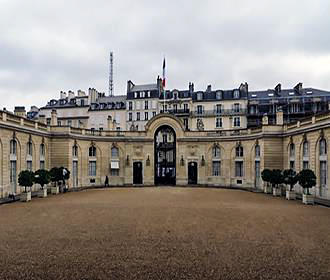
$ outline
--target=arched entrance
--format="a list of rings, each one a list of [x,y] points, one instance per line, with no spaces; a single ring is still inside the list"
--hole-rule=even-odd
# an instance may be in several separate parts
[[[154,168],[155,176],[155,185],[176,185],[176,135],[174,129],[169,126],[165,125],[158,128],[155,133],[154,138],[154,152],[155,164]]]

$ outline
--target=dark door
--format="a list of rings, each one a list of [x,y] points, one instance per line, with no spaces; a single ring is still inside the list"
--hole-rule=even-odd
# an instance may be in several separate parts
[[[133,165],[133,184],[142,184],[143,180],[142,179],[142,162],[134,162]]]
[[[189,162],[188,165],[188,184],[197,184],[197,173],[198,175],[197,170],[198,172],[197,166],[197,162]]]

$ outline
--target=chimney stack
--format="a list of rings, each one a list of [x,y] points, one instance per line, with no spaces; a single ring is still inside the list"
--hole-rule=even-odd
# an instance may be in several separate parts
[[[58,122],[57,121],[57,112],[54,108],[51,113],[51,125],[53,126],[57,126]]]

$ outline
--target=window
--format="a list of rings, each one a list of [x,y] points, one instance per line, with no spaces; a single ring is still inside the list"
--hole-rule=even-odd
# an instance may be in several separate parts
[[[113,176],[119,176],[119,169],[111,169],[110,171],[110,175]]]
[[[309,169],[309,162],[307,161],[303,161],[303,169]]]
[[[177,98],[177,93],[175,91],[174,96],[175,101]]]
[[[89,149],[89,157],[96,157],[96,148],[93,146],[92,145]]]
[[[236,146],[236,157],[243,157],[243,147],[239,145],[240,146]]]
[[[70,126],[71,128],[72,124],[72,120],[68,120],[68,126]]]
[[[116,147],[112,147],[111,150],[111,158],[115,158],[115,159],[119,158],[119,149]]]
[[[202,105],[198,105],[197,108],[197,113],[199,114],[203,114],[204,110],[203,106]]]
[[[260,147],[261,146],[257,145],[255,147],[255,156],[256,158],[260,158]]]
[[[233,111],[236,113],[240,112],[240,104],[239,103],[235,103],[233,107]]]
[[[308,157],[309,155],[309,149],[308,142],[306,141],[304,141],[303,146],[303,157]]]
[[[217,91],[216,94],[216,99],[218,100],[222,99],[222,95],[221,91]]]
[[[238,177],[243,177],[243,162],[241,161],[236,161],[235,164],[235,176]]]
[[[145,112],[145,120],[148,120],[148,112]]]
[[[75,144],[72,148],[72,156],[74,157],[78,157],[78,146],[76,145]]]
[[[45,155],[45,146],[46,145],[42,144],[40,146],[40,157],[44,157]]]
[[[129,103],[129,110],[132,110],[133,108],[133,104],[131,100]]]
[[[61,126],[61,121],[59,119],[57,125],[60,126]]]
[[[235,99],[239,99],[240,97],[239,90],[234,90],[233,95],[233,96]]]
[[[148,110],[149,108],[148,100],[145,101],[145,107],[144,105],[145,110]]]
[[[50,125],[51,123],[51,119],[47,119],[47,125]]]
[[[16,140],[11,140],[10,143],[10,154],[12,155],[16,155],[17,153],[17,144]]]
[[[83,99],[82,98],[80,103],[82,107],[83,106],[85,105],[85,100]]]
[[[203,93],[197,93],[197,100],[202,100],[203,98]]]
[[[222,126],[222,118],[216,118],[216,128],[221,128]]]
[[[188,129],[188,118],[184,118],[183,120],[185,129]]]
[[[16,185],[16,181],[17,165],[16,160],[12,160],[11,162],[10,160],[10,183],[14,183],[12,184]]]
[[[216,146],[215,145],[212,149],[212,158],[220,158],[221,154],[221,150],[220,147]]]
[[[132,113],[130,111],[129,116],[129,121],[132,121]]]
[[[320,185],[322,186],[326,186],[327,182],[327,162],[325,161],[320,161]]]
[[[240,127],[240,117],[234,117],[234,127]]]
[[[28,142],[27,145],[27,155],[32,156],[32,142]]]
[[[89,165],[88,174],[90,176],[96,176],[96,161],[89,161]]]
[[[45,169],[45,161],[41,160],[40,163],[40,169]]]
[[[294,158],[295,156],[295,146],[292,142],[289,147],[289,154],[290,158]]]
[[[216,107],[216,112],[217,114],[221,114],[222,110],[222,105],[221,104],[217,104]]]
[[[184,112],[188,112],[189,108],[188,110],[188,104],[184,104]]]
[[[221,172],[220,174],[221,170],[221,162],[219,161],[212,161],[212,176],[220,176]]]
[[[320,142],[319,147],[320,145],[319,151],[319,155],[321,156],[325,156],[327,153],[327,148],[326,141],[325,139],[321,139]]]
[[[153,117],[157,116],[156,115],[156,112],[154,112],[156,111],[152,112]]]
[[[293,170],[295,170],[295,162],[291,160],[289,163],[289,168]]]
[[[27,162],[27,170],[32,171],[32,162],[33,161],[29,160]]]
[[[137,112],[136,119],[138,121],[140,121],[140,112]]]

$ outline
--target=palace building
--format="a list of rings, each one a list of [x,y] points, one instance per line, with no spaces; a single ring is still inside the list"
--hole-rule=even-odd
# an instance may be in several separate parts
[[[87,96],[81,92],[78,96],[71,95],[71,99],[63,94],[61,99],[35,111],[34,119],[27,118],[22,108],[17,108],[16,115],[5,110],[0,111],[0,197],[6,197],[12,193],[21,193],[17,182],[19,172],[26,169],[33,170],[64,166],[72,172],[68,183],[70,188],[104,184],[105,176],[109,176],[109,184],[115,186],[155,186],[174,185],[185,186],[189,185],[261,188],[263,184],[260,174],[264,168],[294,169],[298,171],[304,168],[311,168],[317,176],[317,186],[312,190],[317,197],[330,199],[329,182],[329,164],[330,120],[328,95],[323,91],[300,88],[301,92],[272,90],[261,92],[249,92],[246,84],[242,84],[240,88],[229,91],[213,91],[210,86],[205,92],[195,92],[191,83],[187,91],[174,90],[165,92],[165,103],[157,85],[136,86],[132,83],[125,98],[121,96],[112,99],[91,89],[93,96]],[[72,113],[64,117],[63,111]],[[297,185],[296,192],[302,191]],[[140,121],[136,117],[140,111]]]

